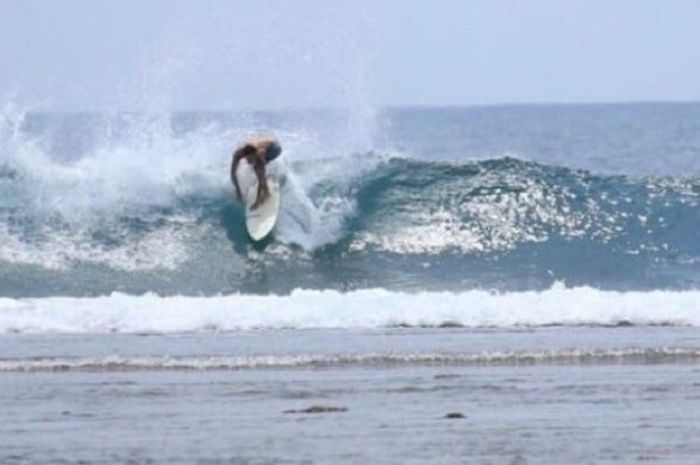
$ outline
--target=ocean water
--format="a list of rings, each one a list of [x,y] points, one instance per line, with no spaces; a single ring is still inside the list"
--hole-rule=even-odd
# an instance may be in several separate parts
[[[570,105],[384,109],[356,115],[339,111],[256,113],[31,113],[7,104],[0,115],[0,463],[637,463],[697,463],[700,454],[700,293],[700,104]],[[229,173],[232,149],[245,137],[274,133],[285,151],[269,168],[283,179],[281,215],[273,237],[254,245],[246,237],[241,208],[233,199]],[[319,404],[335,411],[304,412]]]

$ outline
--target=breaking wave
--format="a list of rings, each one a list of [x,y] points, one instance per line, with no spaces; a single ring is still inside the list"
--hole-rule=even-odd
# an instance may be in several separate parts
[[[90,298],[58,297],[26,299],[0,298],[0,333],[116,333],[212,331],[271,329],[421,327],[506,328],[510,327],[577,326],[683,325],[700,326],[700,291],[613,292],[587,288],[567,288],[557,285],[545,291],[495,293],[483,291],[406,293],[377,289],[360,290],[351,292],[296,290],[289,295],[259,295],[241,294],[205,297],[163,297],[153,294],[137,296],[116,293],[109,296]]]
[[[559,166],[549,166],[510,157],[449,163],[413,159],[403,154],[355,148],[291,126],[273,129],[283,142],[285,155],[273,170],[284,180],[282,212],[275,235],[263,244],[252,244],[245,233],[241,208],[233,201],[228,175],[232,143],[252,134],[245,127],[273,127],[258,123],[247,126],[225,125],[198,115],[196,119],[130,115],[106,118],[98,125],[90,115],[90,130],[79,136],[67,129],[82,126],[63,116],[59,124],[49,118],[28,120],[5,109],[0,129],[0,296],[21,297],[58,295],[93,296],[116,292],[170,295],[210,295],[234,293],[288,293],[297,288],[351,290],[379,287],[397,291],[459,291],[473,287],[509,291],[549,288],[554,282],[618,290],[693,289],[700,283],[700,208],[700,180],[694,178],[610,176]]]

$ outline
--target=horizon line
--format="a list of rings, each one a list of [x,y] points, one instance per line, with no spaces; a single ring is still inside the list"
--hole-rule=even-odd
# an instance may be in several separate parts
[[[367,105],[367,109],[378,111],[385,110],[430,110],[477,109],[518,107],[578,107],[615,106],[696,105],[700,104],[700,100],[623,100],[619,101],[602,101],[580,102],[573,101],[549,102],[527,102],[464,104],[431,104],[413,103],[391,104]],[[227,108],[208,108],[204,109],[176,108],[159,110],[145,109],[124,109],[94,108],[57,110],[53,109],[28,109],[27,113],[85,114],[100,113],[131,114],[189,113],[209,113],[213,114],[220,113],[271,113],[340,112],[352,111],[351,107],[332,106],[324,107],[289,107],[273,108]]]

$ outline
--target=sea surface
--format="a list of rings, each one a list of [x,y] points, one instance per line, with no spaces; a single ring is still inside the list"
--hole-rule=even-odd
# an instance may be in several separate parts
[[[124,463],[139,464],[481,463],[486,464],[640,463],[695,464],[700,461],[700,206],[700,104],[644,104],[508,106],[237,113],[36,113],[8,104],[0,108],[0,464]],[[280,140],[284,155],[268,167],[283,182],[281,212],[275,235],[255,245],[246,236],[242,210],[233,198],[229,175],[232,150],[246,137],[272,134]]]

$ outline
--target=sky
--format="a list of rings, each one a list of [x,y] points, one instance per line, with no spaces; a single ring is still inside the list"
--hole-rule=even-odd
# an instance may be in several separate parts
[[[563,0],[473,1],[465,0],[120,0],[0,0],[0,104],[9,101],[41,110],[238,110],[405,105],[481,105],[519,103],[575,103],[649,101],[700,101],[700,71],[700,2],[693,0]]]

